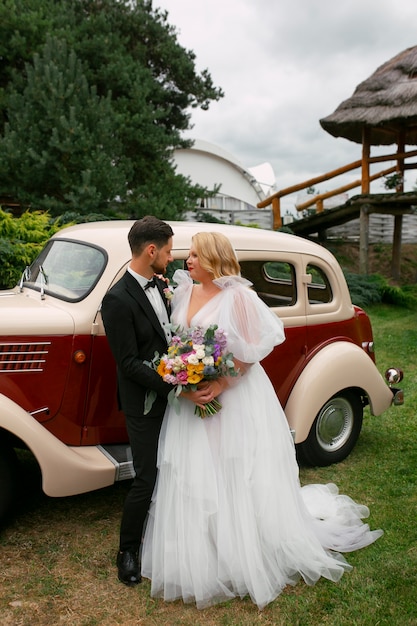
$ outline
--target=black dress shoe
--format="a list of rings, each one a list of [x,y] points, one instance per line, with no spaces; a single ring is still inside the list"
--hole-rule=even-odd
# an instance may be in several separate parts
[[[129,551],[125,551],[121,552],[118,552],[117,559],[118,577],[121,582],[129,586],[133,586],[139,584],[141,581],[141,573],[137,553]]]

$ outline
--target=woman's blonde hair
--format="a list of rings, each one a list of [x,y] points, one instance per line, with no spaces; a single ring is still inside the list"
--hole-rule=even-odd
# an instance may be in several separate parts
[[[221,233],[217,232],[199,232],[192,237],[192,242],[195,248],[199,261],[200,266],[205,270],[212,274],[214,279],[224,276],[236,275],[240,275],[240,267],[234,250],[228,238]]]

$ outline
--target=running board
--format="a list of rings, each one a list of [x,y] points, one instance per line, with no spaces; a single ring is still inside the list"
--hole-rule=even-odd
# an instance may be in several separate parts
[[[134,478],[135,474],[130,446],[127,444],[116,444],[114,445],[101,445],[97,446],[100,451],[114,464],[116,471],[115,482]]]

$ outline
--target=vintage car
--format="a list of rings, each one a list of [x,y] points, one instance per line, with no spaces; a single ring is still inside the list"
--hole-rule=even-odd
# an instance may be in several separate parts
[[[53,237],[30,267],[24,270],[19,286],[0,294],[0,517],[5,515],[10,506],[18,473],[16,449],[29,449],[39,464],[44,492],[50,496],[67,496],[101,488],[132,477],[132,467],[123,414],[117,408],[115,364],[109,349],[100,313],[101,302],[108,289],[121,277],[130,259],[127,237],[132,221],[109,221],[67,227]],[[342,271],[332,254],[317,244],[293,235],[246,227],[173,221],[175,262],[169,270],[184,266],[193,233],[203,230],[219,230],[230,238],[238,255],[243,276],[250,280],[259,296],[283,321],[287,340],[262,361],[285,411],[299,453],[309,464],[326,465],[343,460],[352,450],[360,434],[364,406],[369,405],[372,414],[379,415],[394,403],[402,403],[402,392],[387,385],[376,368],[371,324],[365,312],[352,304]],[[388,373],[389,382],[396,384],[402,377],[393,367]]]

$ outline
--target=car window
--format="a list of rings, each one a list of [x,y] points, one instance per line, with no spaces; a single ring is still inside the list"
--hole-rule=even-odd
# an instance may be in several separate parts
[[[185,260],[178,260],[176,259],[168,264],[166,274],[166,276],[170,281],[173,285],[172,279],[173,275],[177,269],[186,269],[186,267]]]
[[[270,307],[284,307],[293,306],[297,300],[297,295],[295,273],[295,269],[293,265],[287,262],[273,261],[240,261],[242,275],[253,283],[253,287],[256,291],[261,299]]]
[[[57,239],[48,244],[33,264],[25,272],[24,286],[46,292],[45,293],[67,301],[78,301],[84,298],[94,287],[103,271],[107,261],[107,255],[104,250],[94,246],[78,242]]]
[[[243,277],[250,281],[261,299],[270,307],[282,307],[291,306],[295,304],[297,300],[297,296],[295,274],[295,269],[293,265],[288,262],[248,260],[240,261],[241,273]],[[186,265],[184,260],[176,260],[168,265],[167,272],[168,278],[172,279],[172,276],[176,269],[186,269]]]
[[[311,275],[311,283],[307,284],[308,292],[308,298],[309,304],[320,304],[332,302],[333,295],[328,277],[322,269],[312,264],[308,264],[306,270],[307,274]]]

